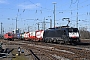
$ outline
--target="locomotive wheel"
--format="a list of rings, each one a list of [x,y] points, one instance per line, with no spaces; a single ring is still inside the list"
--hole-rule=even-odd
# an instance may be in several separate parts
[[[49,40],[51,44],[52,42],[51,38],[50,40]]]
[[[64,44],[67,45],[67,41],[64,41]]]
[[[62,41],[58,41],[59,44],[62,44],[64,42]]]
[[[77,41],[79,44],[81,42],[79,38]]]
[[[46,43],[47,43],[46,39],[42,40]]]
[[[49,39],[46,40],[48,44],[50,41]]]
[[[68,43],[68,41],[66,37],[64,39],[64,44],[67,45]]]

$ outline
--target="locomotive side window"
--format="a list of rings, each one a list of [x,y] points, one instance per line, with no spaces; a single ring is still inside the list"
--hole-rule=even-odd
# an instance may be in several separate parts
[[[78,29],[76,28],[72,30],[74,31],[72,32],[78,32]]]

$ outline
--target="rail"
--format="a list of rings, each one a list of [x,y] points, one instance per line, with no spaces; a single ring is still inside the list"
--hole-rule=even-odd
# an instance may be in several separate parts
[[[32,54],[35,59],[36,60],[40,60],[34,53],[30,48],[31,55]]]

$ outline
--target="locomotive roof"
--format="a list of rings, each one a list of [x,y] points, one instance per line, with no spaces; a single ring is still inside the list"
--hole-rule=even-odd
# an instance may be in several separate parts
[[[58,26],[60,27],[50,28],[47,29],[54,29],[65,28],[72,28],[74,27],[64,26]]]
[[[49,28],[45,30],[52,30],[63,29],[71,29],[69,28],[75,29],[75,28],[71,27],[67,27],[63,26],[65,27],[61,27]],[[77,29],[79,28],[76,28],[76,30]]]

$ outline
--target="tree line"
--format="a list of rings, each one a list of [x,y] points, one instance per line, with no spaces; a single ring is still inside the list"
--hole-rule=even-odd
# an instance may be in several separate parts
[[[90,39],[90,30],[89,32],[86,28],[82,28],[79,30],[80,34],[80,38],[83,39]]]

